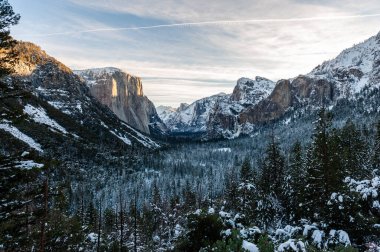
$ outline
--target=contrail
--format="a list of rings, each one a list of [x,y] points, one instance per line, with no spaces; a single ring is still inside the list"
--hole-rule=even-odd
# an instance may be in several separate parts
[[[302,18],[264,19],[258,19],[236,20],[220,20],[214,21],[192,22],[178,23],[155,25],[149,26],[127,27],[102,28],[94,29],[82,30],[67,32],[61,32],[45,34],[37,34],[31,36],[43,37],[63,35],[67,35],[87,33],[114,31],[144,30],[165,28],[182,27],[206,26],[211,25],[231,25],[235,24],[264,23],[281,23],[292,22],[323,21],[338,20],[353,19],[373,17],[380,17],[380,13],[378,14],[357,15],[337,16],[314,17]]]

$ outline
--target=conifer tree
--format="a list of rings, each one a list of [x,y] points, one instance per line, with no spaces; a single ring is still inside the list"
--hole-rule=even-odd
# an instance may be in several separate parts
[[[290,190],[286,193],[288,197],[289,205],[288,204],[289,211],[292,216],[291,220],[298,220],[302,215],[302,209],[303,209],[300,205],[303,201],[303,195],[305,180],[306,179],[304,161],[302,150],[302,146],[300,142],[296,141],[291,150],[289,160],[289,164],[288,181]]]
[[[238,199],[238,189],[239,185],[237,176],[234,174],[233,170],[230,170],[230,171],[226,173],[225,180],[225,190],[226,204],[228,209],[231,210],[236,210]]]
[[[249,160],[250,159],[246,158],[245,159],[241,167],[240,174],[240,178],[241,182],[250,182],[252,179],[252,173]]]
[[[248,158],[246,158],[243,163],[240,172],[240,183],[237,189],[238,201],[234,204],[238,204],[238,210],[245,216],[246,222],[251,221],[254,216],[256,205],[256,189],[257,191],[256,185],[253,184],[253,180],[252,176],[250,163]]]
[[[190,185],[189,181],[186,181],[186,184],[183,192],[184,202],[184,206],[185,210],[191,210],[195,209],[196,203],[196,195],[194,191],[192,189]]]
[[[331,125],[332,115],[323,108],[318,113],[318,117],[314,131],[312,144],[308,154],[307,175],[307,181],[305,193],[306,193],[305,198],[306,207],[308,211],[308,217],[314,220],[320,220],[326,212],[326,201],[330,196],[332,192],[333,181],[336,175],[336,171],[332,170],[333,166],[331,164],[331,154],[329,146],[330,129]]]
[[[281,198],[283,191],[283,185],[285,169],[285,159],[281,152],[280,145],[275,141],[275,137],[272,133],[271,141],[267,147],[261,171],[261,187],[262,191],[266,194],[272,194],[277,197]]]
[[[14,49],[16,42],[10,35],[10,27],[19,23],[20,15],[15,13],[12,7],[7,0],[1,0],[0,3],[0,78],[12,72],[12,66],[16,63],[17,55]]]
[[[361,133],[356,127],[354,123],[349,119],[341,130],[340,138],[341,142],[341,150],[342,156],[340,157],[342,164],[344,168],[344,176],[351,176],[355,175],[356,178],[363,178],[369,175],[367,161],[365,156],[367,152],[363,138]]]
[[[373,169],[380,169],[380,121],[379,121],[376,126],[376,134],[374,146],[372,162]]]

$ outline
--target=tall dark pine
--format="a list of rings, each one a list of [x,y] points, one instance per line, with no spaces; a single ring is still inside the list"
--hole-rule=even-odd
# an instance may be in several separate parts
[[[13,50],[16,42],[10,35],[10,27],[19,23],[20,18],[20,14],[15,14],[12,7],[7,0],[0,0],[0,78],[12,72],[12,66],[16,63],[17,57],[17,53]]]
[[[349,176],[363,179],[369,175],[368,169],[370,165],[368,165],[368,161],[366,155],[367,151],[365,142],[362,135],[361,131],[358,130],[353,122],[350,119],[341,130],[340,142],[342,155],[340,158],[342,163],[343,173],[343,177]]]
[[[240,172],[240,183],[238,186],[238,210],[242,213],[250,220],[254,213],[255,208],[254,203],[255,205],[255,199],[253,198],[257,195],[255,195],[256,187],[253,183],[253,182],[250,163],[248,158],[246,158],[243,163]]]
[[[242,182],[246,182],[251,181],[252,177],[251,169],[249,159],[247,158],[246,157],[242,165],[240,173],[240,177]]]
[[[303,195],[305,180],[306,177],[301,143],[298,140],[293,146],[290,153],[289,160],[288,186],[289,190],[288,189],[287,195],[289,198],[289,209],[291,212],[291,219],[297,220],[301,217],[302,213],[302,209]]]
[[[377,130],[376,133],[374,148],[373,156],[372,160],[373,168],[376,169],[380,169],[380,120],[377,124],[376,129]]]
[[[281,151],[279,144],[275,141],[275,137],[272,133],[271,140],[266,150],[264,161],[262,166],[261,177],[261,188],[265,194],[273,194],[280,198],[283,193],[283,186],[285,166],[285,159]]]
[[[225,178],[225,188],[226,202],[228,209],[233,210],[237,209],[236,208],[236,203],[238,199],[238,192],[239,182],[237,177],[235,173],[234,173],[232,169],[231,171],[227,172]]]
[[[332,115],[323,108],[319,111],[313,136],[313,142],[308,154],[307,175],[307,182],[305,190],[306,195],[305,196],[306,209],[308,209],[308,217],[317,220],[321,219],[326,210],[326,201],[330,196],[332,191],[333,183],[336,177],[336,172],[331,164],[331,152],[329,144],[329,132],[331,125]]]

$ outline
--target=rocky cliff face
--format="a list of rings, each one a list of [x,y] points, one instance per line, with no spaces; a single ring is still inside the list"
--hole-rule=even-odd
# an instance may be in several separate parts
[[[165,131],[165,127],[158,116],[155,108],[152,102],[144,95],[141,79],[126,73],[116,68],[102,68],[98,69],[92,69],[77,71],[74,72],[83,79],[89,88],[92,95],[102,103],[108,107],[122,120],[137,129],[145,133],[150,134],[152,130],[158,130]]]
[[[325,62],[317,67],[310,73],[306,75],[301,75],[293,79],[278,81],[273,91],[269,97],[255,106],[251,106],[244,110],[239,116],[239,124],[247,123],[254,124],[261,123],[280,118],[284,113],[290,109],[296,109],[302,107],[309,107],[313,106],[318,107],[322,105],[332,107],[340,100],[344,99],[351,100],[355,99],[364,89],[368,88],[372,90],[378,88],[380,84],[379,80],[380,74],[379,68],[380,62],[380,32],[379,35],[372,37],[364,42],[345,50],[334,59]]]
[[[332,109],[341,101],[345,100],[349,102],[372,100],[365,96],[374,92],[380,87],[380,34],[370,38],[362,43],[345,50],[334,59],[324,62],[307,75],[300,75],[296,78],[280,80],[275,83],[259,76],[254,80],[243,78],[239,79],[231,95],[227,95],[214,101],[209,108],[205,109],[208,113],[191,120],[195,121],[201,119],[206,121],[199,130],[204,131],[204,138],[217,138],[221,137],[230,138],[237,137],[242,133],[249,134],[256,126],[280,119],[287,113],[301,111],[314,111],[323,105]],[[175,131],[188,130],[178,123]],[[192,103],[197,104],[202,101],[212,98],[208,97]],[[167,126],[173,131],[172,125],[176,125],[171,122]],[[175,118],[181,118],[178,114]]]
[[[43,116],[46,120],[51,121],[47,116],[55,116],[54,121],[61,121],[73,130],[66,130],[68,134],[78,139],[93,143],[97,148],[108,142],[113,144],[113,146],[122,145],[151,148],[155,148],[159,146],[157,143],[135,130],[129,125],[118,119],[113,113],[94,98],[90,93],[90,91],[84,82],[66,66],[48,55],[37,46],[31,43],[19,42],[16,48],[20,54],[18,63],[14,69],[16,74],[6,79],[7,87],[3,88],[8,91],[14,90],[17,99],[17,94],[27,94],[19,96],[19,103],[26,108],[32,108]],[[33,96],[35,105],[30,105],[26,100]],[[47,111],[54,111],[49,115],[45,115]],[[44,136],[49,134],[42,134],[41,137],[45,140]],[[41,127],[41,132],[46,129]],[[14,96],[10,93],[9,98]],[[40,115],[38,120],[42,120]]]

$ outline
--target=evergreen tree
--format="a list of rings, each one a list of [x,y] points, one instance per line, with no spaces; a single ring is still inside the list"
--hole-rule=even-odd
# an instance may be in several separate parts
[[[93,203],[91,202],[87,208],[85,220],[85,224],[88,226],[91,231],[96,231],[97,227],[97,222],[98,224],[97,217],[97,212],[96,208],[95,208]]]
[[[344,168],[344,176],[354,176],[359,179],[360,178],[364,178],[369,176],[368,166],[367,164],[366,155],[367,151],[365,145],[361,132],[357,129],[354,123],[350,120],[348,120],[345,125],[340,131],[341,132],[340,137],[341,142],[340,143],[341,149],[340,151],[341,155],[340,159]]]
[[[240,178],[241,182],[248,182],[252,181],[252,173],[249,159],[247,158],[245,158],[243,163],[241,167],[240,174]]]
[[[202,248],[206,248],[211,246],[217,241],[221,239],[221,232],[223,228],[223,224],[219,218],[218,214],[205,214],[201,213],[200,215],[194,214],[189,215],[187,219],[187,226],[188,232],[181,238],[177,244],[175,251],[187,252],[198,251]]]
[[[291,220],[299,220],[302,215],[302,207],[304,186],[306,177],[305,171],[304,160],[302,150],[302,145],[298,140],[293,146],[291,150],[289,160],[289,164],[288,181],[289,189],[286,194],[289,203],[288,206],[289,212],[291,216]]]
[[[189,181],[186,181],[186,184],[183,192],[184,202],[184,206],[185,210],[191,210],[195,209],[196,205],[196,195],[192,188],[191,187]]]
[[[12,67],[15,63],[17,59],[17,55],[14,49],[16,42],[10,35],[10,27],[19,23],[20,15],[15,13],[12,7],[7,0],[1,0],[0,3],[0,78],[12,72]]]
[[[308,211],[307,216],[313,220],[322,220],[328,211],[326,205],[327,201],[336,188],[338,179],[338,172],[336,164],[332,154],[337,150],[331,147],[330,131],[332,118],[332,114],[326,111],[323,107],[318,113],[318,118],[316,122],[316,126],[314,131],[312,144],[308,154],[307,175],[307,181],[305,193],[305,206]]]
[[[380,121],[379,121],[376,126],[376,134],[373,153],[372,162],[373,169],[380,169]]]
[[[279,198],[281,198],[283,194],[283,184],[285,172],[285,159],[281,152],[280,145],[275,141],[275,137],[272,133],[271,141],[267,147],[264,159],[261,170],[261,189],[266,195],[272,194]]]
[[[225,193],[226,205],[229,210],[236,210],[237,206],[238,198],[238,189],[239,185],[237,176],[236,175],[233,171],[234,170],[230,170],[230,171],[226,173],[225,180]]]

